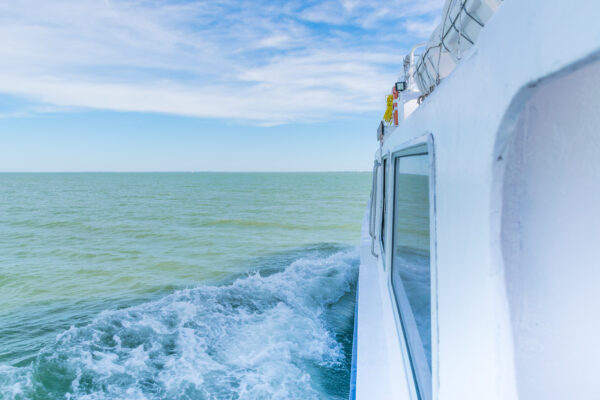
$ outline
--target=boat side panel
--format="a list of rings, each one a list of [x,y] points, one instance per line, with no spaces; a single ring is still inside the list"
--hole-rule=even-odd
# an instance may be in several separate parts
[[[497,177],[502,188],[500,232],[501,244],[512,327],[518,393],[520,398],[556,399],[597,397],[600,393],[600,381],[596,377],[600,348],[595,343],[600,334],[600,302],[597,286],[600,281],[600,257],[597,246],[600,239],[600,112],[600,62],[596,61],[565,74],[558,74],[528,89],[527,102],[522,106],[518,120],[495,164],[505,172]]]
[[[436,197],[438,338],[437,359],[433,373],[439,385],[434,399],[518,399],[519,390],[516,378],[510,302],[506,292],[504,263],[497,250],[500,242],[494,222],[501,210],[493,197],[498,195],[494,174],[497,157],[497,136],[505,135],[506,118],[515,99],[523,89],[559,72],[597,57],[600,52],[600,24],[596,21],[600,11],[600,3],[588,0],[573,4],[558,0],[530,2],[505,1],[481,33],[474,49],[425,101],[384,143],[383,153],[419,136],[432,133],[435,139],[436,163],[435,193]]]
[[[368,229],[369,224],[367,212],[363,221],[363,226],[361,238],[360,255],[361,259],[359,277],[359,285],[357,313],[358,321],[356,337],[356,348],[357,352],[356,367],[356,400],[384,400],[389,399],[410,400],[414,399],[409,384],[409,375],[405,368],[403,352],[395,334],[394,317],[388,297],[383,296],[386,285],[385,273],[379,258],[375,258],[371,253],[371,240]]]

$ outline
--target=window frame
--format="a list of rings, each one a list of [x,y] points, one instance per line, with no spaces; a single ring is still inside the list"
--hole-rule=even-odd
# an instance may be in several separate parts
[[[372,173],[372,186],[370,195],[369,214],[369,235],[373,238],[375,237],[376,223],[375,214],[376,216],[376,202],[377,198],[376,194],[377,190],[377,179],[378,163],[379,162],[375,161]]]
[[[378,237],[377,241],[379,245],[379,254],[383,256],[381,257],[383,270],[386,270],[387,260],[387,253],[384,241],[384,236],[389,237],[389,212],[386,218],[385,211],[390,209],[389,199],[390,200],[389,188],[390,176],[389,171],[386,171],[389,167],[391,157],[389,152],[381,157],[380,165],[381,173],[381,184],[378,193],[382,193],[379,201],[378,199],[379,211],[380,216],[376,228],[378,232]],[[386,230],[384,235],[384,229]]]
[[[371,254],[375,257],[379,256],[375,249],[376,240],[377,236],[376,233],[378,226],[377,221],[378,223],[377,215],[378,205],[379,195],[378,197],[379,181],[379,168],[381,164],[377,159],[374,162],[372,177],[372,185],[369,209],[369,233],[371,240]]]
[[[396,190],[396,162],[398,158],[420,154],[427,153],[429,157],[429,192],[430,256],[430,285],[431,295],[430,299],[431,315],[431,372],[429,369],[424,351],[420,348],[420,354],[415,354],[415,350],[410,347],[408,337],[415,335],[419,336],[412,311],[407,315],[399,310],[398,303],[409,305],[407,296],[403,286],[400,291],[403,298],[397,300],[392,282],[393,258],[392,250],[385,253],[385,264],[390,265],[386,272],[386,279],[398,335],[403,351],[405,367],[413,379],[409,379],[414,399],[423,400],[429,400],[437,398],[437,389],[439,381],[438,371],[437,342],[438,333],[437,274],[436,206],[435,177],[435,156],[433,135],[429,134],[393,148],[388,164],[393,166],[388,175],[391,180],[387,186],[391,192],[388,196],[389,203],[388,208],[393,210]],[[388,214],[386,223],[389,229],[388,234],[391,238],[391,246],[393,246],[393,234],[394,212]],[[411,308],[403,305],[403,309]]]

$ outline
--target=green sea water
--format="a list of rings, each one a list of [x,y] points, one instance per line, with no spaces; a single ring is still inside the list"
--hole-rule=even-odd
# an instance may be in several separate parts
[[[348,386],[355,288],[357,275],[360,226],[370,190],[370,173],[46,173],[42,174],[0,174],[0,399],[297,399],[346,398]]]

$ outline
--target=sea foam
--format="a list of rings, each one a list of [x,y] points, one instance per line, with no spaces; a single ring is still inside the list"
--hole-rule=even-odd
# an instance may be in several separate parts
[[[323,372],[347,367],[348,356],[326,317],[332,306],[353,290],[357,275],[358,254],[355,250],[337,253],[325,258],[311,257],[301,258],[282,270],[268,275],[256,272],[223,286],[202,286],[178,291],[159,300],[129,308],[102,312],[90,323],[81,327],[73,327],[58,336],[55,342],[42,350],[31,365],[21,368],[0,366],[0,398],[11,399],[45,398],[60,399],[309,399],[331,398],[323,393]]]

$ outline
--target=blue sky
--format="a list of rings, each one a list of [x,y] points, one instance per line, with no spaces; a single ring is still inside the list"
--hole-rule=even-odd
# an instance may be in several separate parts
[[[367,0],[279,1],[182,0],[172,1],[120,0],[0,0],[0,171],[269,171],[370,170],[375,144],[375,131],[385,107],[385,96],[399,73],[403,55],[415,44],[427,38],[438,20],[443,0]]]

